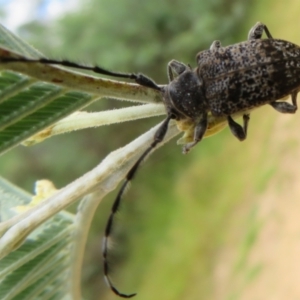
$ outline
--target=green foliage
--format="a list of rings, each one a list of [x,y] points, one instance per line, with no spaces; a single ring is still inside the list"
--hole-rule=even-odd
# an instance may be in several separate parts
[[[0,106],[1,116],[0,126],[2,129],[0,135],[0,153],[18,144],[42,129],[46,128],[57,120],[69,114],[77,108],[79,108],[91,100],[91,96],[83,93],[73,92],[62,93],[62,88],[50,84],[40,83],[33,83],[27,76],[20,76],[15,73],[7,72],[3,72],[0,77],[1,93],[1,100],[6,99]]]
[[[46,222],[26,238],[24,242],[16,251],[12,252],[4,258],[0,260],[0,298],[3,300],[15,299],[13,300],[50,299],[63,299],[66,295],[66,278],[68,278],[70,265],[70,248],[72,245],[72,241],[71,237],[74,229],[73,222],[73,216],[65,212],[61,212]],[[0,218],[2,222],[14,216],[13,210],[16,206],[25,204],[31,201],[31,196],[1,178],[0,179]]]
[[[77,110],[93,100],[92,96],[86,93],[75,92],[52,84],[48,84],[18,73],[3,71],[0,75],[0,154],[24,141],[27,138],[54,123],[63,117]],[[23,42],[1,26],[0,29],[0,42],[3,47],[17,51],[21,54],[31,57],[40,57],[39,53]]]

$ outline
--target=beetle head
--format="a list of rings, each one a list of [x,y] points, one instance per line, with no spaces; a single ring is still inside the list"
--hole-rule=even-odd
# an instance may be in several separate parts
[[[166,108],[168,112],[174,114],[177,120],[188,119],[197,120],[202,114],[207,112],[209,107],[204,94],[203,89],[203,81],[198,77],[196,72],[191,69],[191,67],[177,61],[173,60],[168,65],[168,73],[170,82],[164,89],[164,99]]]

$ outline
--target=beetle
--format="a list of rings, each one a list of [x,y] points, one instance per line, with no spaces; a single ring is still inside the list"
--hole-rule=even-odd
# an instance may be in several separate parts
[[[214,41],[209,49],[198,53],[196,58],[197,66],[194,70],[188,65],[175,60],[169,61],[167,69],[169,84],[160,87],[150,78],[140,73],[120,73],[106,70],[98,66],[91,67],[64,60],[60,61],[44,58],[37,59],[17,58],[0,58],[0,62],[4,63],[11,62],[24,62],[60,65],[93,71],[93,72],[120,78],[128,78],[134,80],[140,85],[157,90],[161,92],[166,110],[167,116],[156,132],[152,143],[144,152],[129,171],[124,182],[121,187],[113,204],[109,218],[106,225],[102,249],[105,280],[112,291],[120,297],[127,298],[135,296],[136,294],[125,294],[118,291],[112,283],[109,276],[108,253],[108,239],[112,232],[114,216],[119,207],[124,191],[134,176],[141,163],[148,155],[164,138],[167,131],[169,122],[174,118],[179,129],[185,132],[185,144],[183,148],[183,153],[188,153],[197,143],[201,141],[208,127],[208,114],[217,117],[226,117],[228,125],[232,133],[238,140],[242,141],[246,139],[251,109],[268,104],[281,113],[295,113],[297,109],[297,95],[300,89],[300,47],[290,42],[273,38],[268,29],[263,23],[258,22],[249,32],[247,41],[223,47],[219,41]],[[238,112],[243,114],[243,125],[238,124],[231,116]],[[291,95],[292,104],[279,100]],[[267,35],[267,39],[262,39],[263,32]]]

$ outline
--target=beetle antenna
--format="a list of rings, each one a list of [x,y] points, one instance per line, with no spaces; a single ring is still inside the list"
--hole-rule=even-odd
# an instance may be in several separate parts
[[[23,57],[1,57],[0,60],[1,63],[23,62],[30,63],[37,63],[53,65],[59,65],[79,69],[91,71],[98,74],[106,75],[118,78],[126,78],[134,80],[140,85],[161,91],[161,87],[160,87],[150,78],[143,74],[139,73],[135,74],[136,73],[126,73],[110,71],[98,66],[88,66],[70,61],[66,60],[59,60],[44,58],[35,59],[31,59]]]
[[[107,222],[105,230],[105,235],[103,239],[103,246],[102,250],[104,273],[105,281],[113,292],[117,295],[124,298],[130,298],[136,295],[136,293],[130,294],[129,295],[121,293],[115,288],[111,281],[109,277],[108,249],[108,241],[110,236],[111,236],[114,218],[115,215],[119,208],[121,200],[128,185],[132,180],[136,173],[139,167],[142,162],[157,145],[162,142],[166,134],[170,120],[174,118],[174,115],[169,115],[163,122],[156,132],[153,141],[150,146],[146,149],[133,166],[129,171],[126,176],[125,180],[120,189],[112,206],[110,215]]]

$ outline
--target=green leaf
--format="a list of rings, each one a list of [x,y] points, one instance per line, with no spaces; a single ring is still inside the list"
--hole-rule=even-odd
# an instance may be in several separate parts
[[[53,84],[42,82],[34,78],[18,73],[4,70],[0,74],[0,154],[15,146],[27,138],[73,112],[85,106],[95,100],[96,96],[85,92],[76,91]],[[4,27],[0,26],[0,44],[5,48],[18,53],[27,57],[37,58],[41,56],[38,52],[9,32]],[[27,68],[34,68],[34,66],[30,66]]]
[[[62,299],[66,294],[65,283],[70,271],[70,249],[72,245],[72,234],[74,230],[74,216],[65,212],[60,212],[46,222],[26,238],[24,242],[16,251],[12,252],[0,261],[0,299],[4,300],[13,299]],[[32,196],[9,183],[0,177],[0,212],[1,222],[9,218],[13,213],[13,207],[30,202]]]

